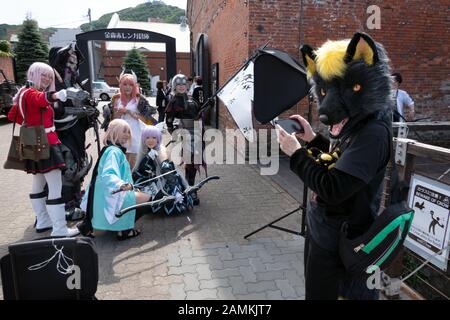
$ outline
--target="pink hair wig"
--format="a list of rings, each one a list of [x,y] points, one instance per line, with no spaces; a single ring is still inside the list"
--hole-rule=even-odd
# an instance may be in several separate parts
[[[130,84],[134,87],[133,88],[131,95],[132,100],[133,99],[137,97],[139,95],[140,91],[139,86],[135,79],[133,75],[129,74],[125,74],[120,77],[119,83],[120,91],[120,98],[123,106],[124,105],[125,106],[127,102],[125,98],[125,95],[123,86],[126,84]]]

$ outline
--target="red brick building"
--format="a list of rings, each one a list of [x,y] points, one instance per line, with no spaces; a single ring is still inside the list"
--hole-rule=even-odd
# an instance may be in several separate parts
[[[8,80],[15,81],[14,65],[13,58],[11,57],[4,56],[0,56],[0,69],[3,70],[4,73]],[[0,82],[4,81],[4,80],[3,76],[0,76]]]
[[[98,43],[96,56],[97,55],[95,70],[97,78],[104,79],[109,85],[118,86],[118,77],[122,71],[124,60],[130,49],[137,48],[144,55],[148,68],[149,73],[152,77],[159,76],[159,80],[167,80],[166,52],[164,44],[156,43],[134,42],[122,42],[104,41]],[[124,28],[150,31],[166,35],[175,38],[176,44],[177,67],[176,72],[191,75],[191,58],[189,40],[190,31],[187,25],[162,23],[160,19],[150,19],[146,22],[122,21],[117,13],[112,16],[107,29]]]
[[[432,120],[450,120],[450,89],[449,38],[448,1],[438,0],[430,2],[420,1],[373,1],[369,3],[365,1],[303,0],[296,1],[288,0],[187,0],[187,14],[195,60],[195,71],[210,72],[213,65],[219,69],[219,85],[223,84],[239,67],[254,50],[268,41],[270,46],[286,51],[301,61],[299,50],[300,45],[305,43],[317,48],[328,39],[332,40],[350,38],[357,31],[365,31],[385,46],[391,60],[393,70],[401,73],[403,77],[401,88],[407,91],[415,101],[416,118],[431,117]],[[235,127],[234,121],[224,106],[220,105],[218,115],[220,128]],[[373,15],[373,11],[368,11],[369,5],[378,5],[381,29],[372,30],[368,28],[368,21]],[[207,46],[209,53],[208,63],[199,64],[198,47],[201,43],[200,39],[207,39]],[[306,114],[306,102],[302,101],[301,105],[291,109],[288,113]]]
[[[101,69],[102,77],[110,86],[118,86],[118,77],[122,71],[123,62],[129,51],[106,51],[103,44],[102,45],[101,53],[102,51]],[[144,56],[151,76],[159,76],[161,80],[167,81],[166,70],[166,59],[165,52],[145,52],[141,52]],[[191,66],[191,53],[177,52],[177,72],[186,74],[190,74]]]

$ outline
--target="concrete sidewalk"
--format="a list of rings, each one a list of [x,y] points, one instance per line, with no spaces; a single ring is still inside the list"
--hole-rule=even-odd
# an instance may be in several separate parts
[[[221,176],[221,180],[210,182],[199,193],[201,204],[187,215],[173,216],[158,215],[144,216],[136,225],[143,231],[139,237],[119,243],[112,233],[97,237],[95,243],[99,258],[99,280],[97,298],[102,299],[304,299],[303,238],[269,228],[257,233],[248,240],[242,238],[248,233],[296,208],[299,203],[270,178],[260,175],[257,166],[224,164],[208,166],[208,174]],[[33,229],[34,217],[28,197],[31,186],[31,176],[24,173],[0,168],[0,182],[3,186],[0,195],[0,222],[2,229],[0,236],[0,256],[6,255],[9,244],[49,236],[49,234],[36,234]],[[0,118],[0,150],[8,150],[12,125]],[[300,215],[291,215],[279,225],[296,230],[300,230]],[[0,163],[5,162],[6,152],[1,152]],[[87,137],[93,142],[93,136],[90,132]],[[90,153],[97,153],[91,148]]]
[[[303,197],[302,182],[289,168],[289,158],[280,155],[280,172],[274,176],[261,176],[259,167],[255,165],[212,165],[208,167],[208,175],[219,175],[221,179],[208,183],[199,193],[201,204],[188,214],[179,216],[151,215],[143,217],[136,225],[143,231],[139,237],[119,243],[112,233],[97,237],[95,243],[99,258],[99,279],[97,299],[258,299],[304,299],[303,238],[268,227],[246,240],[245,235],[297,208]],[[33,230],[34,217],[28,196],[31,189],[32,176],[18,171],[5,170],[0,165],[0,181],[2,188],[0,195],[0,258],[7,253],[9,244],[49,236],[49,232],[37,235]],[[12,126],[5,118],[0,118],[0,150],[8,150]],[[300,231],[301,225],[301,215],[296,213],[279,222],[278,226]],[[87,132],[87,140],[93,143],[94,137],[92,130]],[[5,162],[6,152],[0,152],[0,163]],[[91,147],[89,153],[97,157],[95,148]],[[407,295],[401,294],[402,301],[410,299]]]

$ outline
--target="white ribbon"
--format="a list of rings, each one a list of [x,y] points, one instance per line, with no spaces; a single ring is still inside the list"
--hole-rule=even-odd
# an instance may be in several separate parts
[[[29,272],[30,271],[35,271],[43,268],[49,264],[55,257],[58,257],[58,260],[56,268],[59,273],[65,275],[72,274],[74,266],[73,259],[70,258],[66,256],[63,252],[64,246],[61,247],[61,249],[58,249],[53,240],[52,244],[56,251],[54,255],[50,258],[47,260],[32,266],[28,267]]]
[[[45,132],[47,133],[54,132],[56,130],[55,126],[53,126],[49,128],[45,128]]]

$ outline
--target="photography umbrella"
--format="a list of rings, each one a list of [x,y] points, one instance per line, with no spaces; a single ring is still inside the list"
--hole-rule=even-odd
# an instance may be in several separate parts
[[[242,66],[221,88],[216,94],[222,101],[232,116],[244,136],[248,141],[253,142],[253,115],[258,122],[263,124],[267,123],[296,104],[308,94],[309,88],[305,68],[286,52],[276,49],[263,46],[258,48],[255,52]],[[202,112],[211,104],[212,96],[201,109]]]
[[[310,87],[307,80],[305,68],[297,61],[287,53],[277,49],[268,48],[258,50],[258,54],[254,61],[254,97],[253,112],[257,121],[263,124],[267,123],[272,120],[283,112],[291,108],[308,94]]]

